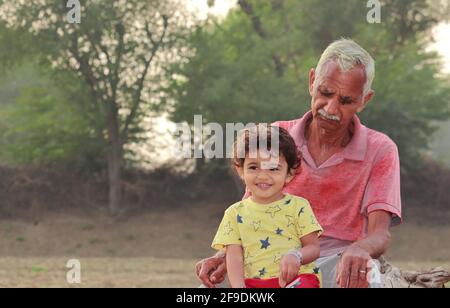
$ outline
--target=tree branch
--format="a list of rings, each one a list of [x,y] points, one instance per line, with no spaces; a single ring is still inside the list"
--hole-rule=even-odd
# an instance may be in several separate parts
[[[152,43],[154,43],[151,54],[150,58],[144,62],[145,67],[142,75],[138,81],[138,87],[135,92],[133,96],[133,104],[131,110],[126,119],[125,122],[123,134],[123,139],[125,142],[128,138],[129,131],[129,127],[136,115],[139,105],[140,105],[142,92],[144,86],[144,82],[148,72],[151,63],[162,43],[165,37],[167,31],[168,25],[168,17],[165,15],[163,15],[163,31],[158,41],[154,41],[147,23],[146,24],[146,29],[147,35]]]
[[[268,34],[263,27],[260,19],[254,12],[253,6],[246,0],[239,0],[238,3],[246,15],[250,17],[251,21],[252,21],[253,27],[256,32],[262,39],[268,39]],[[277,53],[273,53],[271,57],[274,63],[276,72],[278,77],[283,76],[284,72],[284,66],[279,55]],[[282,1],[277,1],[278,5],[282,5]],[[276,7],[277,3],[273,3]]]

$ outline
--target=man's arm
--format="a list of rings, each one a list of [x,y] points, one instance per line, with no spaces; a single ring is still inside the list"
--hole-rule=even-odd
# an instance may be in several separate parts
[[[196,264],[196,272],[197,276],[207,288],[214,288],[216,283],[218,284],[224,281],[226,273],[226,264],[225,260],[226,256],[223,251],[219,251],[213,257],[207,258],[202,260]]]
[[[368,237],[356,242],[346,249],[338,266],[337,277],[337,283],[342,288],[348,287],[353,288],[364,288],[368,287],[367,275],[368,271],[368,262],[375,258],[380,257],[389,247],[391,239],[390,230],[389,232],[392,217],[391,213],[384,211],[374,211],[368,215]]]

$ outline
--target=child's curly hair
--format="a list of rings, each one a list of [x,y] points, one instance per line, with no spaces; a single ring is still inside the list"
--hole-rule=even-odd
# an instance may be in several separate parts
[[[256,142],[256,149],[259,149],[261,145],[266,145],[266,149],[270,151],[272,146],[272,134],[278,134],[279,138],[279,152],[286,160],[288,167],[288,173],[292,170],[299,171],[301,166],[301,154],[298,150],[294,140],[293,139],[286,129],[273,125],[265,125],[259,124],[250,128],[246,128],[239,132],[236,140],[233,145],[232,161],[231,162],[233,167],[235,168],[244,166],[245,157],[249,154],[251,138],[253,138]]]

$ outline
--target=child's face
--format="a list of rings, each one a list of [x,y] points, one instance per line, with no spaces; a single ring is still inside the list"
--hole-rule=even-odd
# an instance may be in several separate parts
[[[266,158],[261,157],[261,153],[259,151],[256,155],[251,156],[257,158],[251,158],[247,154],[243,167],[237,167],[238,173],[245,182],[247,189],[251,191],[253,200],[258,203],[270,203],[278,200],[283,197],[282,190],[284,186],[292,180],[294,174],[288,169],[288,165],[283,155],[275,157],[274,156]]]

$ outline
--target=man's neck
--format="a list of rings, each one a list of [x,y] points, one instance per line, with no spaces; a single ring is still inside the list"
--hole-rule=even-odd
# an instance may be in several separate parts
[[[354,127],[354,123],[352,122],[349,127],[344,128],[338,131],[328,131],[320,127],[314,119],[311,119],[309,123],[307,123],[306,127],[305,136],[307,141],[310,146],[312,144],[316,147],[323,149],[341,149],[346,147],[350,142],[353,135]]]
[[[316,122],[312,119],[310,123],[306,125],[305,136],[307,143],[309,152],[311,155],[317,166],[320,166],[332,156],[337,153],[342,151],[350,142],[353,135],[354,127],[354,123],[352,122],[349,127],[346,128],[342,131],[338,131],[330,132],[323,129],[318,126]]]

